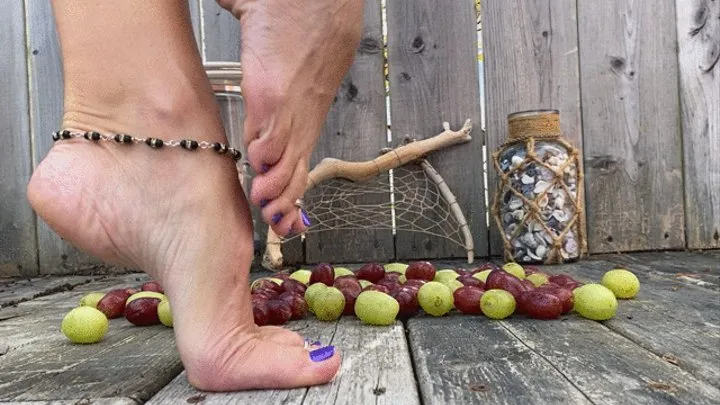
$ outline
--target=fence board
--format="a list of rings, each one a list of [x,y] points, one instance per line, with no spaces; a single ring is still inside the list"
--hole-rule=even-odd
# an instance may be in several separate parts
[[[581,150],[583,145],[582,136],[580,94],[578,64],[578,48],[576,10],[576,0],[563,0],[557,1],[545,0],[515,1],[510,8],[507,1],[488,0],[483,3],[483,39],[485,56],[487,136],[488,155],[495,151],[507,138],[507,115],[513,112],[534,109],[550,108],[560,110],[561,129],[569,142]],[[490,247],[492,255],[501,255],[503,248],[499,230],[491,217]],[[488,180],[489,204],[493,203],[499,177],[494,169],[489,155]]]
[[[360,45],[353,65],[343,80],[335,101],[327,118],[324,129],[313,156],[312,166],[325,157],[331,157],[351,161],[362,161],[374,159],[387,144],[386,111],[383,65],[384,66],[381,5],[379,0],[369,0],[365,2],[364,29]],[[305,242],[306,262],[315,263],[320,261],[339,262],[376,261],[387,261],[394,257],[394,242],[391,229],[385,230],[342,230],[308,234]],[[384,195],[371,195],[354,198],[348,201],[359,204],[388,204],[390,200],[390,188]]]
[[[0,50],[0,116],[0,131],[3,135],[3,145],[0,149],[0,234],[0,277],[9,276],[29,276],[37,274],[37,244],[34,215],[26,199],[26,186],[32,172],[32,161],[31,144],[27,137],[29,130],[27,72],[24,22],[25,16],[22,2],[1,2],[0,7],[0,43],[4,44]]]
[[[684,226],[682,162],[677,77],[677,68],[674,0],[628,2],[616,0],[602,2],[578,0],[579,41],[581,49],[588,48],[580,56],[586,177],[588,242],[591,253],[684,247]]]
[[[430,0],[414,1],[391,1],[387,3],[388,47],[393,145],[398,145],[406,135],[420,139],[427,138],[441,132],[443,121],[448,121],[453,129],[460,128],[466,119],[472,119],[475,125],[472,142],[433,154],[428,158],[454,193],[467,220],[474,240],[476,256],[487,256],[487,232],[482,161],[483,134],[480,128],[480,109],[478,85],[477,40],[475,2],[471,0],[440,2]],[[396,255],[400,259],[454,257],[465,257],[464,249],[443,239],[423,234],[398,231],[396,235]]]
[[[703,0],[682,1],[677,0],[677,30],[679,50],[680,94],[682,109],[682,120],[684,155],[686,235],[688,248],[720,248],[720,162],[717,158],[720,153],[720,62],[720,2]]]
[[[200,0],[202,9],[203,48],[204,60],[209,61],[231,61],[235,62],[240,61],[240,28],[238,20],[229,12],[220,7],[215,0]]]
[[[27,3],[28,24],[29,62],[31,109],[31,129],[24,135],[32,137],[35,164],[41,162],[52,146],[51,133],[60,127],[63,111],[63,77],[61,52],[51,5],[49,1],[33,1]],[[38,218],[37,227],[40,272],[44,274],[57,274],[70,272],[77,268],[99,263],[99,260],[84,253],[62,240],[42,219]]]

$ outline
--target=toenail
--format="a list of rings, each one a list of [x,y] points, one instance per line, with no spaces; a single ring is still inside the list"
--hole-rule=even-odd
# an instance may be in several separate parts
[[[301,216],[303,223],[306,227],[309,227],[311,224],[310,218],[309,217],[305,211],[301,209]]]
[[[279,223],[282,218],[283,218],[284,214],[280,213],[277,213],[273,215],[271,219],[273,223],[274,224],[275,224]]]
[[[259,204],[261,208],[263,208],[270,202],[266,199],[262,199]]]
[[[315,347],[319,347],[321,346],[321,342],[317,340],[309,339],[306,338],[305,341],[305,346],[306,348]]]
[[[318,362],[324,361],[330,358],[334,355],[335,349],[334,351],[334,346],[325,346],[314,350],[309,353],[311,361]]]

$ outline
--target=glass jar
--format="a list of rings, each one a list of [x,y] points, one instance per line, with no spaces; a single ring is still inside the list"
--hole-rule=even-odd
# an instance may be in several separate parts
[[[578,151],[563,139],[560,129],[559,111],[555,110],[535,110],[513,113],[508,116],[508,141],[493,156],[494,164],[500,178],[492,210],[495,221],[503,240],[505,260],[523,263],[550,264],[576,260],[580,258],[585,245],[582,220],[583,209],[582,184]]]

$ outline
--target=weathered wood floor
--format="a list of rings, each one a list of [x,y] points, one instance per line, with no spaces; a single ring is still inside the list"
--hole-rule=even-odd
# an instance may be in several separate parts
[[[456,314],[440,318],[420,316],[391,327],[368,327],[349,317],[328,324],[311,319],[291,323],[289,327],[308,337],[338,346],[344,355],[342,369],[333,383],[307,389],[216,394],[199,392],[189,386],[176,351],[172,331],[162,326],[134,327],[123,319],[112,320],[109,333],[101,343],[88,346],[70,345],[58,330],[63,316],[86,292],[136,284],[147,277],[141,274],[102,276],[74,276],[0,282],[0,403],[15,404],[216,404],[389,404],[720,404],[720,251],[696,253],[684,252],[602,256],[578,263],[546,268],[550,273],[568,273],[585,282],[598,281],[603,273],[620,263],[634,271],[641,279],[641,292],[635,300],[621,301],[616,318],[602,323],[583,320],[573,313],[556,321],[537,321],[518,316],[502,321]]]

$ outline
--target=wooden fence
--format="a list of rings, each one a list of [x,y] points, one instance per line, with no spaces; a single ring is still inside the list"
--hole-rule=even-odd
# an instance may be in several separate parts
[[[708,0],[485,0],[482,5],[483,78],[479,75],[475,0],[388,0],[385,9],[379,0],[366,0],[365,29],[354,66],[344,80],[312,162],[328,156],[349,160],[366,160],[375,157],[382,147],[396,146],[405,134],[421,138],[439,133],[445,120],[458,129],[468,117],[476,123],[472,143],[435,153],[430,160],[452,188],[471,226],[477,256],[497,255],[501,249],[496,228],[486,224],[485,186],[492,192],[498,182],[491,166],[483,181],[483,144],[490,153],[505,141],[507,113],[526,109],[555,108],[561,111],[562,129],[571,142],[582,150],[585,174],[588,245],[591,253],[664,249],[720,249],[720,7],[720,2]],[[28,276],[69,271],[96,262],[62,242],[32,211],[26,201],[25,187],[33,169],[52,145],[48,135],[58,124],[62,110],[62,77],[58,44],[48,0],[0,2],[0,126],[2,137],[0,165],[0,276]],[[388,231],[350,232],[309,237],[303,249],[289,249],[292,261],[342,261],[464,257],[462,248],[422,234]],[[198,45],[207,61],[238,61],[240,52],[238,23],[211,0],[189,0]],[[481,111],[479,80],[485,80],[486,132],[480,131]],[[385,85],[385,49],[389,68],[389,107]],[[391,121],[393,142],[387,143],[387,119]]]

